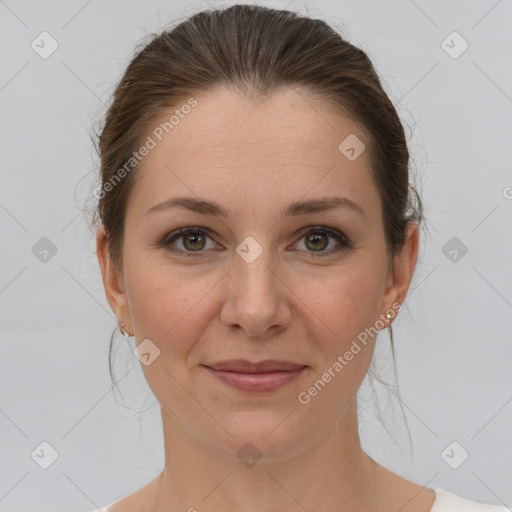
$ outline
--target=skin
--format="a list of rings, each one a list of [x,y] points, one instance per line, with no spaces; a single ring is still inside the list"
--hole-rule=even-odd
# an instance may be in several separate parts
[[[297,394],[308,389],[346,351],[361,332],[373,325],[395,304],[404,302],[417,261],[419,233],[416,223],[407,226],[407,241],[391,272],[386,251],[379,194],[371,179],[367,150],[351,162],[337,148],[350,133],[370,144],[364,129],[311,94],[286,88],[263,99],[249,99],[232,89],[219,88],[207,94],[194,94],[199,104],[142,160],[127,206],[121,271],[110,260],[103,226],[97,232],[97,252],[107,299],[120,324],[140,342],[148,337],[161,353],[149,366],[141,365],[146,379],[161,406],[165,447],[165,466],[161,474],[143,488],[118,502],[112,511],[214,511],[331,511],[346,510],[428,512],[434,503],[435,491],[410,482],[379,465],[362,451],[357,426],[356,393],[367,372],[376,341],[376,335],[306,406],[298,402]],[[234,389],[216,379],[201,364],[239,357],[254,361],[270,358],[290,360],[309,367],[293,381],[277,391],[256,395]],[[281,209],[290,202],[332,196],[335,192],[362,206],[364,217],[346,207],[280,219]],[[228,210],[228,218],[194,212],[179,207],[148,214],[147,209],[170,198],[183,195],[215,201]],[[299,229],[324,225],[344,233],[354,246],[328,254],[338,243],[332,236],[322,235],[316,248]],[[182,227],[200,227],[208,231],[206,239],[178,238],[171,245],[182,253],[174,253],[160,244],[168,234]],[[237,254],[236,247],[250,235],[264,251],[250,264]],[[238,451],[249,441],[264,455],[253,467],[247,467],[237,458]],[[203,257],[185,257],[197,246]],[[154,126],[170,118],[167,113],[155,121]]]

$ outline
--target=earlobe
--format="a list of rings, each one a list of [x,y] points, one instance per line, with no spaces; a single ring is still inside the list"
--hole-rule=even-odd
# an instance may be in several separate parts
[[[115,314],[120,323],[126,322],[129,318],[126,294],[121,284],[122,280],[118,270],[113,263],[109,250],[105,227],[102,224],[98,229],[96,238],[97,254],[98,259],[101,270],[103,284],[106,296],[111,308]]]

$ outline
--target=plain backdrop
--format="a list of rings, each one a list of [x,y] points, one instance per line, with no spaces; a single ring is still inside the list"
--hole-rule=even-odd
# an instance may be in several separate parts
[[[90,138],[140,38],[203,9],[232,5],[215,2],[89,0],[53,1],[0,0],[0,100],[1,160],[0,221],[2,229],[0,291],[1,317],[0,400],[0,511],[87,511],[131,493],[157,476],[164,466],[160,410],[131,351],[134,347],[117,332],[115,373],[120,388],[113,391],[108,370],[108,343],[116,322],[105,296],[95,253],[95,240],[80,209],[95,181],[97,161]],[[430,488],[441,487],[475,500],[512,507],[512,314],[511,228],[512,212],[511,134],[512,130],[511,1],[319,1],[309,2],[278,1],[261,3],[325,19],[370,56],[405,126],[411,148],[413,177],[425,202],[427,223],[422,233],[420,259],[405,307],[393,324],[400,400],[376,383],[383,423],[365,380],[360,391],[362,441],[365,450],[380,463],[407,478]],[[392,377],[388,333],[380,332],[375,356],[383,376]]]

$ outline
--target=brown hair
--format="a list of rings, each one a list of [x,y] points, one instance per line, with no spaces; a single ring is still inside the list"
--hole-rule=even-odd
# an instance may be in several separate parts
[[[369,138],[366,145],[371,164],[371,175],[382,201],[383,226],[390,264],[404,244],[407,221],[415,221],[419,224],[423,218],[422,202],[414,187],[409,184],[409,154],[403,127],[392,103],[383,89],[376,72],[365,52],[346,41],[324,21],[301,16],[293,12],[251,5],[234,5],[229,8],[199,12],[171,29],[149,36],[150,40],[140,44],[113,94],[113,99],[105,117],[97,148],[101,162],[101,182],[103,187],[130,158],[147,133],[152,121],[195,93],[210,90],[216,86],[227,85],[252,96],[269,94],[281,87],[295,87],[309,91],[351,117],[364,128]],[[99,217],[106,229],[111,259],[118,269],[122,269],[122,251],[124,224],[127,201],[137,175],[136,168],[99,199],[93,220],[93,226]],[[392,330],[390,325],[391,344],[394,354]]]

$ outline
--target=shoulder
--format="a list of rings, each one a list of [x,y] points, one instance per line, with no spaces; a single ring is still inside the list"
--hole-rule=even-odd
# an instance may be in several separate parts
[[[88,512],[113,512],[112,508],[110,507],[112,506],[116,503],[117,503],[121,500],[117,500],[101,507],[90,511]]]
[[[159,481],[160,475],[138,490],[126,496],[124,496],[102,507],[96,509],[88,512],[145,512],[149,509],[151,501],[155,494]]]
[[[435,489],[436,497],[435,501],[430,512],[510,512],[509,508],[503,506],[487,504],[465,498],[441,488]]]
[[[105,505],[99,508],[97,508],[91,511],[87,511],[90,512],[110,512],[110,510],[109,508],[111,504],[107,505]]]
[[[504,506],[487,504],[468,499],[446,490],[441,487],[430,489],[410,481],[378,464],[376,466],[377,476],[376,480],[381,500],[385,505],[384,510],[400,510],[404,512],[512,512],[509,508]]]

